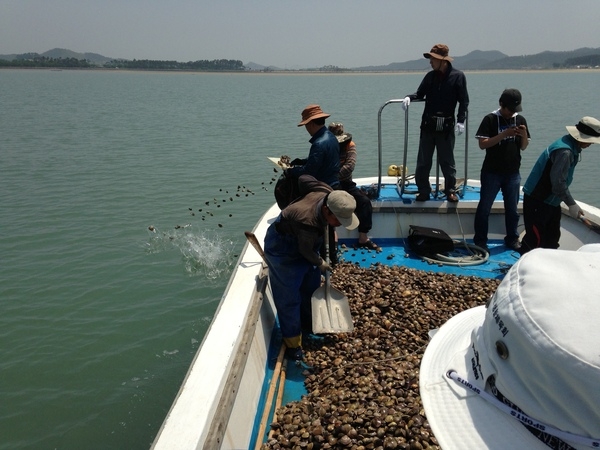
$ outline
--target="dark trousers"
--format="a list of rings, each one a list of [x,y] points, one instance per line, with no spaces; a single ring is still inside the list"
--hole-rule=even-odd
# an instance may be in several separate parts
[[[555,249],[559,247],[559,240],[561,235],[560,230],[561,210],[560,206],[552,206],[530,196],[525,193],[523,205],[523,212],[525,228],[526,233],[522,241],[521,254],[536,248],[544,248]]]
[[[342,184],[342,188],[350,194],[352,195],[356,202],[355,214],[359,220],[358,232],[367,233],[372,229],[372,206],[371,201],[364,192],[357,187],[355,183],[351,183],[355,185],[353,186],[346,184]]]
[[[518,205],[520,185],[521,178],[519,173],[505,174],[499,174],[482,171],[480,179],[481,183],[480,196],[480,200],[476,211],[474,223],[474,242],[478,245],[486,245],[488,238],[489,215],[495,199],[499,191],[502,191],[505,213],[505,226],[506,232],[505,241],[507,244],[518,239],[519,234],[517,229],[519,220]]]
[[[320,270],[305,259],[298,250],[298,239],[293,235],[278,233],[274,223],[268,228],[265,238],[265,254],[269,268],[269,279],[282,335],[288,346],[290,342],[295,342],[292,347],[300,346],[302,329],[310,330],[312,326],[311,303],[312,294],[321,285],[321,275]]]
[[[421,130],[417,162],[417,166],[415,172],[415,181],[417,185],[419,193],[430,195],[431,187],[429,180],[430,172],[432,167],[434,151],[437,149],[437,154],[440,167],[445,179],[445,193],[454,192],[456,181],[456,172],[454,156],[453,152],[455,143],[455,135],[453,131],[440,132],[436,131],[427,131]]]

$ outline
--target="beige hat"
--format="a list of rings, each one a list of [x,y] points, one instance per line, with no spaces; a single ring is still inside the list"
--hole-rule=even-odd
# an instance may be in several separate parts
[[[324,113],[319,105],[314,104],[312,105],[308,105],[302,112],[302,121],[297,126],[302,126],[315,119],[321,118],[325,118],[331,115]]]
[[[600,144],[600,121],[592,117],[587,116],[582,118],[578,124],[574,126],[565,126],[570,135],[579,142],[595,144]]]
[[[356,201],[348,192],[341,190],[335,190],[328,195],[326,205],[336,217],[342,225],[349,230],[355,229],[359,224],[359,220],[354,213],[356,206]]]
[[[432,58],[449,61],[450,62],[454,60],[449,55],[449,47],[444,44],[435,44],[432,48],[429,53],[424,53],[423,56],[428,59]]]

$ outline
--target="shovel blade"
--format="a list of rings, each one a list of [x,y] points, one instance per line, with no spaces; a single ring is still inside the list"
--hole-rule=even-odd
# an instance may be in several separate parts
[[[312,323],[313,333],[319,334],[352,332],[354,327],[347,297],[341,291],[329,286],[329,293],[326,286],[322,286],[315,291],[311,299],[312,315]]]

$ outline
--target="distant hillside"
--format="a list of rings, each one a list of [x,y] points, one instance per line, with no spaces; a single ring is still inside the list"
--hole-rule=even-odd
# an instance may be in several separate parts
[[[515,70],[548,69],[587,67],[600,67],[600,48],[582,48],[571,51],[560,52],[548,51],[532,55],[510,56],[496,50],[488,51],[475,50],[463,56],[450,55],[454,58],[453,65],[462,70]],[[396,62],[380,66],[368,66],[348,68],[327,65],[320,68],[303,68],[299,66],[293,66],[282,69],[275,66],[267,66],[251,62],[244,65],[239,61],[232,61],[241,66],[234,70],[267,71],[304,70],[333,72],[340,71],[358,71],[381,72],[404,71],[426,71],[430,68],[428,60],[416,53],[417,59],[404,62]],[[6,66],[11,65],[5,61],[26,60],[31,67],[36,67],[35,59],[40,57],[55,60],[87,61],[87,65],[107,67],[115,67],[115,61],[129,61],[129,60],[113,58],[94,53],[79,53],[66,49],[56,48],[41,54],[35,53],[0,55],[0,59],[6,62],[0,66]],[[145,62],[150,66],[157,63],[163,63],[160,68],[164,68],[164,61],[149,61]],[[178,67],[184,63],[169,62],[182,70],[188,67]],[[221,61],[216,59],[213,63]],[[227,62],[232,62],[228,60],[221,60]]]
[[[546,51],[535,55],[508,56],[498,51],[473,51],[464,56],[453,56],[453,65],[462,70],[511,70],[542,69],[565,68],[581,66],[597,66],[596,60],[600,57],[600,48],[583,48],[571,51],[559,52]],[[429,69],[430,65],[426,58],[419,59],[398,63],[393,63],[383,66],[369,66],[352,68],[357,71],[423,71]]]
[[[5,60],[10,61],[14,60],[31,59],[38,57],[42,57],[58,59],[64,59],[73,58],[79,60],[86,60],[93,64],[100,65],[115,59],[116,58],[111,58],[95,53],[80,53],[65,49],[55,48],[41,54],[35,53],[0,55],[0,60]]]

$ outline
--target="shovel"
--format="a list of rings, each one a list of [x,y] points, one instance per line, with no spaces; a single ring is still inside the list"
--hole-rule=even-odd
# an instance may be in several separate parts
[[[349,305],[348,300],[344,293],[330,286],[329,271],[325,271],[325,284],[317,289],[313,294],[311,299],[312,315],[312,323],[313,333],[317,334],[330,333],[341,333],[352,332],[354,328]],[[329,262],[329,231],[328,228],[324,234],[327,259]]]

